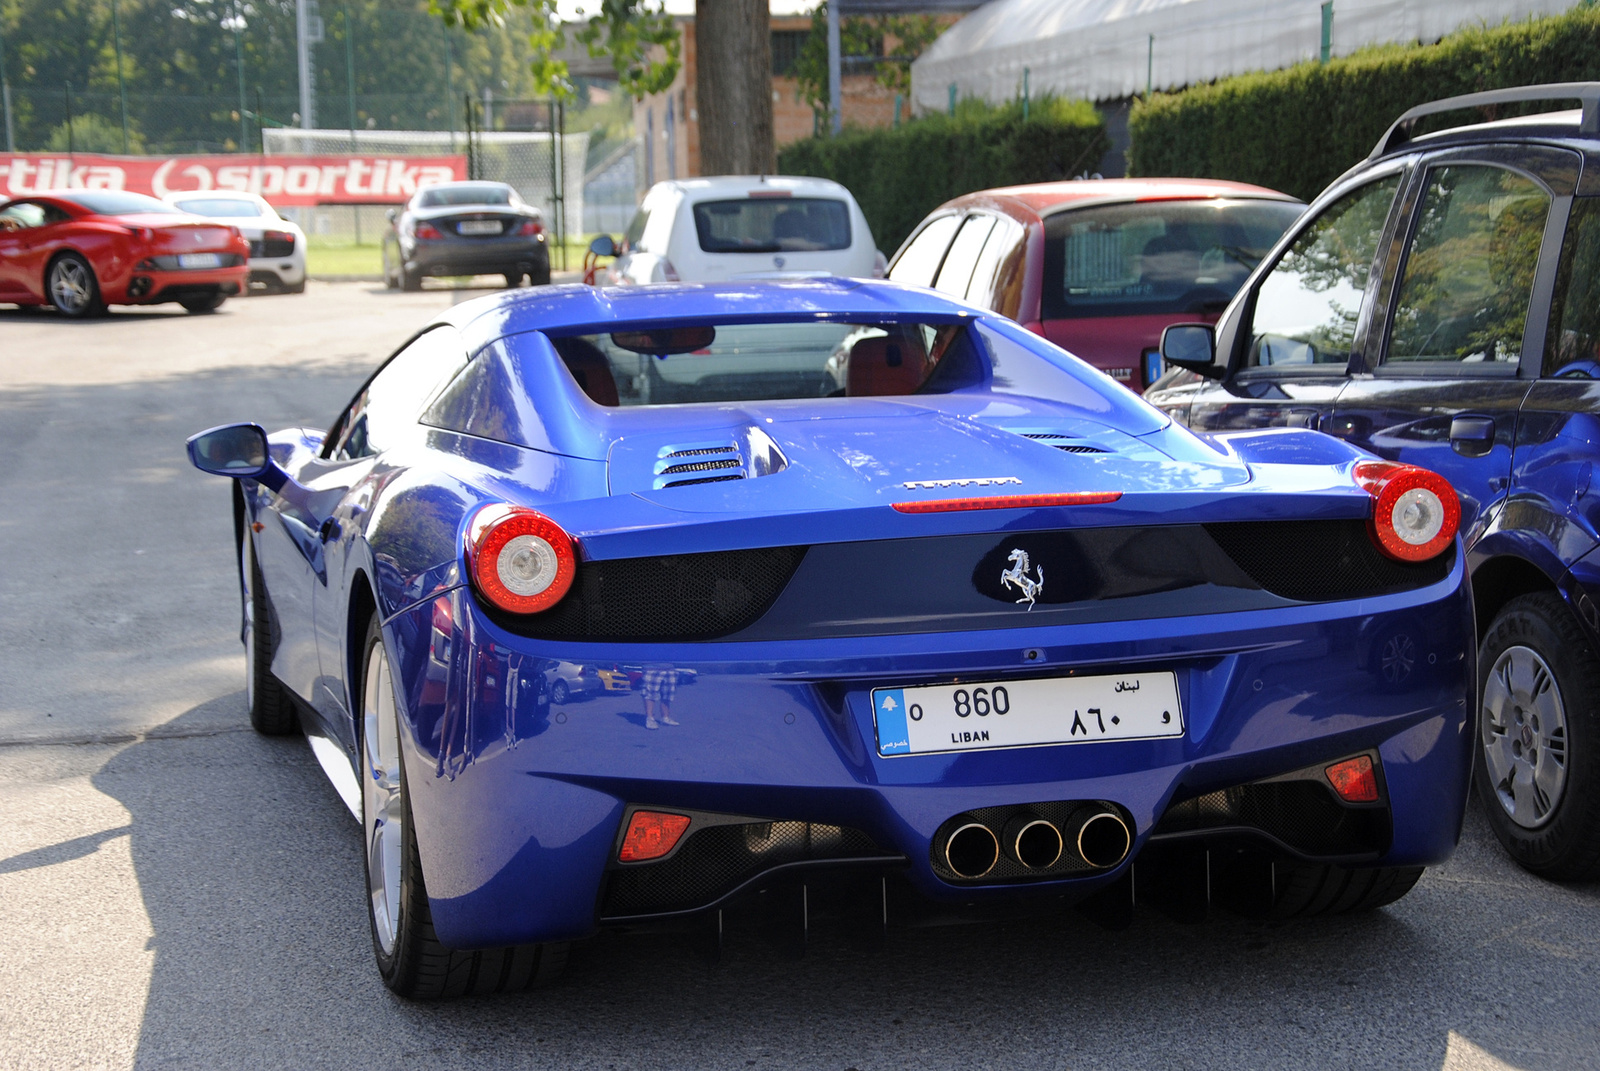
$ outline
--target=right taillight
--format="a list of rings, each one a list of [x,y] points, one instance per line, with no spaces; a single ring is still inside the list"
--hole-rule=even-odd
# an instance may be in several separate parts
[[[533,509],[499,504],[484,507],[474,516],[467,539],[467,562],[473,586],[490,604],[505,611],[522,614],[541,612],[557,604],[570,588],[576,572],[576,554],[573,539],[554,521]]]
[[[1459,498],[1447,480],[1430,470],[1390,461],[1359,462],[1354,469],[1354,478],[1373,498],[1373,514],[1368,526],[1375,543],[1384,554],[1398,561],[1419,562],[1434,558],[1450,546],[1458,530],[1460,518]]]

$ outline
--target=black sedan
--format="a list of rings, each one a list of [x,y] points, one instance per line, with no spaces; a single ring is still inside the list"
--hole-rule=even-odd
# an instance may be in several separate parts
[[[388,287],[416,291],[425,276],[503,275],[508,286],[520,286],[525,276],[535,285],[550,282],[550,260],[541,211],[523,201],[515,189],[501,182],[468,181],[432,185],[419,190],[402,210],[388,213],[391,225],[383,240],[384,279]]]

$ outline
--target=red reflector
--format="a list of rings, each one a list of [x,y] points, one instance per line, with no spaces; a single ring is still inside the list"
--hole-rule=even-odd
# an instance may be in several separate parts
[[[690,824],[691,818],[682,815],[640,810],[633,814],[618,855],[619,862],[639,862],[660,858],[670,853]]]
[[[1363,755],[1336,763],[1326,768],[1326,776],[1337,794],[1346,802],[1357,803],[1377,802],[1379,795],[1374,766],[1370,756]]]
[[[1103,504],[1114,502],[1120,499],[1122,492],[1077,492],[1065,493],[982,497],[893,503],[892,508],[903,513],[925,513],[980,510]]]

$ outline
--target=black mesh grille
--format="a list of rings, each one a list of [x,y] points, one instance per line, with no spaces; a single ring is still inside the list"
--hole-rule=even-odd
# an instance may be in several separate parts
[[[1423,586],[1445,579],[1454,562],[1453,550],[1424,563],[1402,563],[1384,556],[1373,543],[1362,520],[1290,521],[1216,523],[1203,526],[1231,559],[1265,590],[1284,598],[1310,602],[1349,599]]]
[[[667,456],[674,457],[701,456],[705,455],[726,454],[735,452],[735,447],[729,446],[727,447],[712,447],[683,449],[670,452]]]
[[[746,478],[741,472],[715,476],[691,478],[670,481],[663,484],[663,489],[675,487],[739,480]]]
[[[256,258],[262,257],[273,258],[289,257],[293,254],[295,243],[293,237],[285,239],[275,239],[271,240],[259,239],[250,242],[250,256]]]
[[[805,547],[781,547],[578,563],[573,588],[555,608],[536,615],[496,615],[497,622],[523,635],[550,638],[644,641],[711,638],[738,631],[762,616],[786,585],[805,554]]]
[[[715,460],[681,463],[668,466],[660,471],[662,475],[667,475],[679,473],[716,470],[742,467],[742,461],[734,456]]]
[[[621,867],[611,872],[602,904],[602,916],[611,918],[689,910],[706,906],[762,872],[778,866],[800,862],[870,858],[884,855],[868,835],[852,828],[791,821],[780,821],[716,826],[694,831],[674,855],[659,863]]]
[[[1171,805],[1153,831],[1154,836],[1214,829],[1257,829],[1309,856],[1339,856],[1362,855],[1386,850],[1391,836],[1388,808],[1352,808],[1340,804],[1328,789],[1316,781],[1297,780],[1242,785],[1220,790]]]
[[[1062,444],[1058,443],[1050,443],[1056,449],[1065,452],[1077,454],[1095,454],[1108,452],[1098,447],[1083,445]]]

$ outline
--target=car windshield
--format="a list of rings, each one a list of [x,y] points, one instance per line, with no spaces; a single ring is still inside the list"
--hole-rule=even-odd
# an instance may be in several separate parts
[[[842,200],[766,196],[697,203],[692,207],[700,248],[709,253],[768,253],[818,251],[845,249],[852,243],[848,208]]]
[[[668,330],[621,331],[551,338],[551,342],[581,388],[597,403],[609,406],[639,406],[684,403],[904,395],[947,392],[982,380],[985,371],[966,329],[959,325],[808,322],[747,325],[708,325]]]
[[[68,191],[50,195],[74,203],[96,214],[110,216],[145,214],[180,214],[182,210],[173,207],[155,198],[141,194],[122,191],[103,190],[99,191]]]
[[[511,205],[514,191],[508,186],[475,186],[440,186],[427,188],[419,193],[416,207],[423,208],[472,205]]]
[[[1200,314],[1220,311],[1273,244],[1304,210],[1301,204],[1266,200],[1218,199],[1130,203],[1066,211],[1047,217],[1045,224],[1043,318],[1062,319],[1149,314]]]
[[[263,214],[261,206],[251,201],[232,198],[190,198],[177,201],[176,206],[184,211],[203,216],[216,217],[260,218]]]

